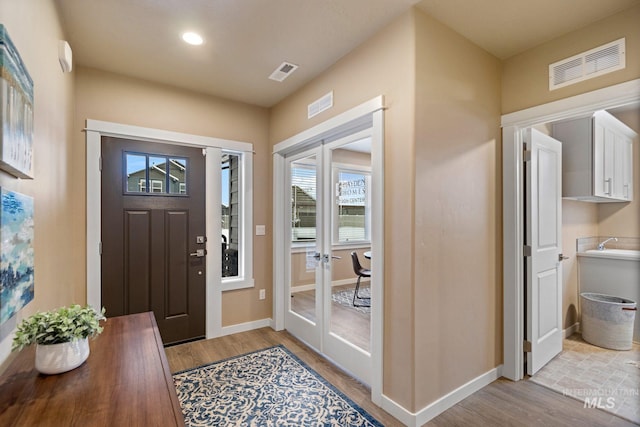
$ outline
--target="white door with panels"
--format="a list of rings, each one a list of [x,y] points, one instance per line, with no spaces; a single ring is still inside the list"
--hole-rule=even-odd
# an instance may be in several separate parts
[[[562,327],[562,195],[562,143],[534,129],[526,129],[524,137],[528,160],[526,162],[525,208],[526,302],[526,318],[525,335],[527,343],[526,354],[527,374],[532,375],[562,351],[563,332]]]

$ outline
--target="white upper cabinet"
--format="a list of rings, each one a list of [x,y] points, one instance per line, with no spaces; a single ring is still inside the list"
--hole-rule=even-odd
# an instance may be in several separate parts
[[[627,202],[633,199],[633,142],[637,135],[633,130],[605,111],[599,111],[590,116],[553,123],[552,128],[553,137],[561,141],[563,146],[563,198],[593,202]]]

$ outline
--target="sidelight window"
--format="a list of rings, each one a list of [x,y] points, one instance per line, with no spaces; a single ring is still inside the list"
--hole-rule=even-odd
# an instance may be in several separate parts
[[[224,150],[219,151],[220,157],[214,157],[219,160],[220,198],[215,209],[220,209],[221,236],[214,241],[222,246],[221,262],[222,290],[242,289],[254,286],[252,259],[253,250],[252,175],[252,155],[247,152]]]
[[[241,246],[242,226],[243,225],[242,214],[243,210],[241,192],[242,188],[241,171],[241,154],[227,153],[223,152],[221,159],[221,190],[222,246],[222,277],[235,277],[239,276],[239,262]]]

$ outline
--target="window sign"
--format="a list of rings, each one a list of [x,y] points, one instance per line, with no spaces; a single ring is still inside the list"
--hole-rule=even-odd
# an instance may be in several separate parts
[[[370,208],[369,189],[370,173],[338,169],[335,187],[336,203],[334,224],[337,224],[337,230],[334,229],[334,240],[337,236],[337,243],[346,243],[366,241],[370,240],[369,233],[369,214]]]

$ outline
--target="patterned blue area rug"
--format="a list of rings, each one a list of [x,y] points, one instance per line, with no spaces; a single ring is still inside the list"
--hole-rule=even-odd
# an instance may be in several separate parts
[[[321,377],[304,363],[282,346],[276,346],[174,374],[174,381],[187,426],[383,426],[379,422]]]

